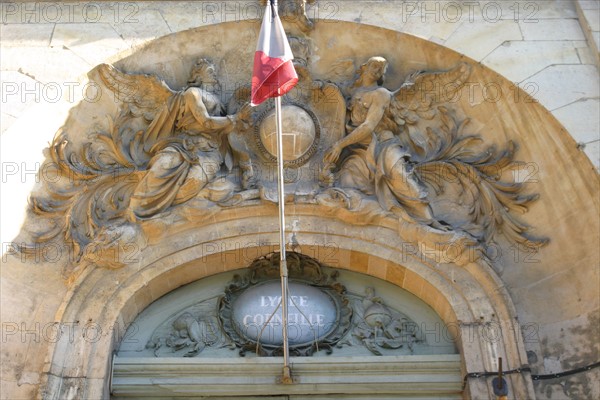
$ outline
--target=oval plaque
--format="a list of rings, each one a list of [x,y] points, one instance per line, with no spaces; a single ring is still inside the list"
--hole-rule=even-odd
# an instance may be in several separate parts
[[[279,281],[271,281],[248,288],[238,296],[232,304],[232,319],[239,334],[248,340],[256,343],[260,337],[259,342],[264,345],[279,346],[283,344],[282,331],[281,286]],[[337,327],[338,315],[336,304],[329,294],[312,286],[296,282],[289,282],[289,289],[290,297],[288,303],[288,333],[290,346],[298,346],[317,341],[331,333]],[[277,308],[277,312],[273,313]]]

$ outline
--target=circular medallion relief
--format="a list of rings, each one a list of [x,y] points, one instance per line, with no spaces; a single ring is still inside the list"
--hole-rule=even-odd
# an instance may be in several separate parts
[[[255,343],[259,341],[262,345],[281,346],[283,342],[282,332],[281,287],[279,281],[270,281],[249,288],[239,295],[232,304],[232,316],[240,335]],[[288,333],[290,346],[294,346],[306,344],[322,339],[337,327],[337,307],[331,296],[318,288],[306,284],[295,282],[289,282],[288,319]]]
[[[282,106],[282,138],[283,158],[286,167],[299,166],[305,163],[315,153],[319,139],[320,133],[318,120],[314,114],[299,106],[290,104]],[[277,162],[277,150],[276,119],[275,110],[273,109],[264,114],[257,126],[256,132],[258,145],[261,150],[266,157],[273,162]]]

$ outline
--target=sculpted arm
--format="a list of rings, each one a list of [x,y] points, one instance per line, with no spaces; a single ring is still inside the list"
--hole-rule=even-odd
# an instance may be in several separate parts
[[[357,127],[348,135],[338,141],[338,144],[343,148],[353,144],[362,142],[370,137],[383,117],[385,111],[389,104],[390,98],[389,94],[379,90],[373,93],[365,121]]]
[[[370,102],[365,120],[349,134],[335,143],[324,158],[325,162],[332,163],[336,162],[342,150],[346,147],[350,145],[363,142],[368,139],[375,130],[377,126],[383,117],[386,110],[390,102],[390,94],[385,89],[381,90],[379,89],[371,93]]]
[[[188,90],[184,94],[185,108],[182,116],[178,123],[178,129],[184,130],[190,133],[194,134],[218,132],[226,134],[232,131],[235,125],[235,116],[214,116],[210,115],[205,105],[201,94],[197,91]]]

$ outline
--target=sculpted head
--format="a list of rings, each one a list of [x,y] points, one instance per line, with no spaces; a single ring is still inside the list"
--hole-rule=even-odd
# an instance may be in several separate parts
[[[216,74],[215,66],[211,61],[207,59],[202,58],[197,60],[191,71],[190,79],[188,80],[188,84],[195,86],[202,85],[200,84],[216,85],[219,83]]]
[[[387,69],[388,63],[386,59],[380,56],[376,56],[370,58],[366,63],[362,64],[358,71],[359,78],[356,83],[359,84],[368,84],[376,82],[380,87],[383,83],[384,77]]]

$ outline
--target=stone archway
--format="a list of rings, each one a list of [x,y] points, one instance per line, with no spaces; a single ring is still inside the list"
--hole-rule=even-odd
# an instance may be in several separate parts
[[[66,398],[75,397],[98,398],[107,395],[111,356],[123,335],[125,327],[150,303],[180,286],[213,274],[245,267],[248,257],[270,253],[277,236],[275,217],[260,216],[234,219],[231,223],[245,235],[229,235],[227,229],[220,230],[219,235],[210,234],[211,230],[227,224],[226,218],[201,230],[188,228],[171,237],[173,242],[158,244],[151,249],[152,256],[144,256],[144,261],[109,273],[101,268],[91,269],[82,275],[63,304],[57,319],[65,323],[77,320],[72,338],[64,334],[50,350],[44,398]],[[393,230],[383,227],[358,227],[330,219],[327,225],[338,228],[327,233],[317,228],[320,224],[299,232],[299,246],[316,251],[311,256],[329,265],[371,275],[392,283],[416,295],[435,310],[451,330],[456,329],[464,373],[494,370],[496,357],[502,357],[508,368],[519,368],[527,363],[519,330],[515,328],[516,315],[510,297],[501,288],[496,275],[490,267],[481,263],[472,263],[464,267],[448,264],[433,265],[401,251],[403,245]],[[508,377],[511,393],[525,397],[532,396],[532,385],[528,373]],[[476,398],[491,396],[491,385],[484,379],[469,379],[464,394]],[[307,227],[313,221],[322,220],[322,215],[302,215]],[[256,207],[255,214],[268,214],[271,207]],[[169,243],[180,243],[185,240],[186,244],[177,250]]]

